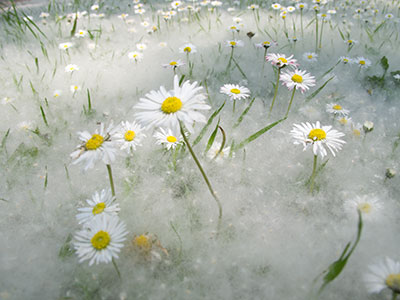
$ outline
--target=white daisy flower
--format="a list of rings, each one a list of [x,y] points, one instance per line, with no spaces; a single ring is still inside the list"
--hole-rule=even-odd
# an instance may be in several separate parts
[[[143,54],[141,52],[133,51],[134,52],[129,52],[128,54],[128,58],[131,60],[135,62],[139,62],[142,61],[143,57]]]
[[[307,9],[308,5],[309,4],[305,3],[301,2],[303,3],[297,3],[296,6],[297,9],[302,10]]]
[[[280,10],[281,9],[281,5],[278,3],[274,3],[271,5],[272,9],[276,10]]]
[[[65,72],[70,73],[75,72],[73,71],[78,71],[79,69],[79,67],[77,65],[73,64],[68,64],[65,68]]]
[[[207,153],[207,158],[209,158],[211,160],[215,160],[215,162],[219,163],[228,158],[229,156],[230,151],[231,147],[227,147],[223,148],[220,152],[221,144],[220,142],[214,142],[213,144]],[[234,152],[233,155],[234,157]]]
[[[263,41],[263,42],[255,44],[255,47],[260,48],[262,48],[267,49],[273,45],[270,41]]]
[[[226,84],[220,88],[220,92],[229,96],[231,100],[239,100],[248,98],[250,95],[250,90],[247,88],[242,86],[231,84]]]
[[[1,101],[2,104],[5,105],[9,104],[15,101],[15,99],[10,97],[3,97]]]
[[[211,107],[205,103],[206,96],[200,92],[203,88],[197,86],[197,82],[191,83],[187,80],[179,87],[179,78],[176,74],[174,77],[174,89],[168,92],[162,85],[159,91],[152,91],[145,95],[145,98],[141,98],[139,103],[134,108],[145,110],[136,114],[138,121],[146,125],[160,127],[175,128],[179,128],[179,121],[182,121],[189,131],[193,133],[193,123],[195,122],[206,123],[206,118],[197,110],[207,110]]]
[[[363,217],[370,219],[376,218],[378,216],[377,212],[383,208],[383,204],[380,202],[378,198],[369,196],[368,195],[364,195],[362,196],[357,196],[353,199],[347,200],[344,205],[345,209],[350,216],[355,217],[357,216],[357,210],[358,210],[362,213]]]
[[[356,57],[358,58],[354,59],[354,63],[355,63],[361,68],[367,68],[371,66],[371,61],[363,57]]]
[[[166,68],[170,68],[175,69],[184,65],[186,64],[181,60],[179,59],[177,60],[173,60],[166,64],[162,64],[163,67]]]
[[[57,98],[61,96],[62,95],[62,91],[60,90],[55,90],[53,93],[53,98]]]
[[[183,138],[181,134],[176,130],[172,131],[169,127],[168,129],[159,128],[157,132],[152,136],[156,138],[156,144],[158,145],[162,145],[168,150],[173,149],[179,144],[183,143]]]
[[[344,64],[349,64],[353,63],[353,60],[350,58],[346,56],[342,56],[338,59]]]
[[[125,20],[129,15],[130,14],[123,13],[120,15],[118,15],[118,18],[122,20]]]
[[[350,124],[352,124],[352,119],[350,117],[346,116],[342,116],[337,119],[337,120],[340,124],[344,126]]]
[[[111,215],[109,216],[117,215],[117,213],[120,209],[118,204],[113,202],[115,201],[115,197],[112,196],[111,189],[103,189],[100,193],[96,191],[92,196],[92,199],[87,199],[86,201],[89,206],[90,207],[78,208],[79,213],[76,216],[79,224],[87,223],[91,222],[95,218],[101,215],[106,214]]]
[[[106,130],[103,123],[100,124],[100,130],[96,129],[95,134],[90,134],[88,131],[78,132],[79,138],[82,142],[81,144],[77,146],[75,151],[70,155],[73,160],[74,158],[73,164],[83,164],[85,171],[89,169],[94,167],[94,163],[99,160],[102,160],[105,164],[109,164],[115,160],[115,155],[116,151],[115,144],[111,139],[112,132],[112,124]]]
[[[185,53],[189,54],[192,53],[196,53],[197,51],[196,46],[192,45],[194,44],[188,43],[186,44],[185,44],[181,47],[179,49],[179,53]]]
[[[120,146],[120,150],[124,150],[129,154],[136,150],[136,146],[142,146],[141,141],[146,136],[143,132],[144,128],[135,122],[131,123],[127,121],[125,122],[121,122],[120,126],[114,131],[112,138],[115,143]]]
[[[349,46],[352,46],[359,43],[358,42],[357,40],[349,39],[347,40],[346,40],[343,42]]]
[[[336,103],[330,103],[326,105],[326,112],[327,112],[336,116],[348,116],[348,115],[350,111],[346,109],[345,109],[340,105]]]
[[[319,120],[315,123],[310,124],[309,122],[305,123],[297,124],[293,124],[294,128],[291,130],[291,134],[294,139],[294,144],[300,144],[304,147],[303,152],[311,145],[314,155],[320,155],[323,159],[327,154],[326,146],[329,149],[333,156],[335,156],[335,152],[339,151],[346,142],[340,139],[344,134],[336,130],[332,129],[331,130],[332,126],[321,126]]]
[[[303,54],[303,57],[306,61],[311,62],[316,62],[318,57],[318,54],[317,54],[313,52],[307,52]]]
[[[31,121],[23,121],[19,123],[18,124],[17,126],[19,130],[28,131],[34,130],[34,126],[35,126],[33,122]]]
[[[282,68],[286,66],[290,66],[294,67],[298,66],[297,61],[298,60],[291,58],[294,56],[292,55],[288,57],[287,57],[283,54],[278,54],[272,53],[266,55],[266,61],[271,62],[271,64],[276,66],[280,68]]]
[[[318,19],[320,19],[322,21],[329,21],[331,18],[332,17],[328,14],[324,13],[321,13],[317,14]]]
[[[288,90],[293,90],[293,88],[300,89],[301,89],[302,94],[303,93],[310,88],[309,87],[315,86],[315,77],[311,75],[305,71],[302,71],[297,69],[293,71],[287,71],[287,72],[280,75],[280,81],[281,79],[283,85],[287,86]]]
[[[91,10],[95,11],[99,10],[99,5],[97,4],[95,4],[91,6]]]
[[[88,223],[86,228],[76,233],[74,237],[76,241],[74,241],[74,247],[79,258],[79,263],[89,259],[89,265],[101,263],[107,263],[111,262],[113,258],[118,258],[118,254],[123,246],[123,241],[127,240],[125,237],[128,233],[126,230],[126,225],[122,222],[121,222],[117,216],[110,216],[106,214],[102,214],[102,215]]]
[[[78,30],[78,31],[75,35],[75,37],[82,38],[84,37],[89,33],[85,30]]]
[[[147,45],[143,43],[138,43],[137,45],[136,43],[136,48],[141,51],[143,51],[147,49]]]
[[[226,46],[229,47],[235,48],[238,47],[243,47],[244,45],[244,44],[242,40],[233,39],[235,40],[227,40],[226,42]]]
[[[80,91],[81,87],[78,85],[71,85],[70,88],[71,93],[74,94],[79,91]]]
[[[367,288],[370,293],[379,293],[385,289],[390,289],[394,293],[400,293],[400,262],[394,261],[386,256],[385,260],[373,265],[369,266],[370,273],[364,274],[363,279]]]
[[[72,47],[73,47],[73,43],[69,42],[65,42],[67,43],[60,43],[58,47],[60,50],[66,50]]]

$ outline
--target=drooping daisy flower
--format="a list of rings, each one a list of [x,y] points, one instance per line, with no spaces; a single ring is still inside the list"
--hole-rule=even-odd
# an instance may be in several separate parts
[[[163,67],[166,68],[171,68],[175,70],[177,68],[186,64],[181,60],[179,59],[177,60],[173,60],[166,64],[162,64]]]
[[[385,260],[373,265],[369,266],[370,273],[364,275],[363,279],[369,292],[372,293],[379,293],[385,289],[390,289],[394,293],[400,293],[400,262],[394,261],[386,256]]]
[[[183,122],[186,128],[191,132],[193,132],[193,123],[195,122],[206,123],[206,118],[197,110],[207,110],[211,107],[205,103],[206,96],[201,93],[202,87],[197,87],[197,82],[191,83],[187,80],[179,87],[179,78],[176,74],[174,77],[174,86],[173,90],[167,91],[162,85],[159,91],[152,91],[145,95],[145,98],[141,98],[139,103],[134,108],[145,110],[136,114],[138,121],[145,125],[170,128],[175,129],[179,128],[179,121]]]
[[[178,145],[183,143],[183,138],[181,134],[176,130],[171,130],[170,128],[166,129],[160,128],[155,133],[153,136],[156,138],[156,144],[158,145],[162,145],[168,150],[173,149]]]
[[[89,169],[94,167],[94,163],[99,160],[102,160],[105,164],[109,164],[115,160],[115,155],[116,151],[115,144],[111,139],[111,136],[113,132],[111,124],[106,130],[103,123],[100,124],[100,130],[96,129],[95,134],[90,134],[88,131],[78,132],[79,138],[82,142],[81,144],[77,146],[75,151],[70,155],[73,160],[74,158],[73,164],[83,164],[85,171]]]
[[[352,59],[346,56],[342,56],[338,59],[344,64],[350,64],[354,61]]]
[[[69,42],[65,42],[67,43],[60,43],[58,47],[60,50],[66,50],[72,47],[73,47],[73,43]]]
[[[250,91],[248,88],[241,86],[233,84],[226,84],[220,88],[220,92],[229,96],[231,100],[239,100],[248,98],[250,95]]]
[[[214,160],[219,163],[228,158],[230,153],[230,147],[224,147],[221,151],[221,143],[219,142],[214,142],[213,144],[207,153],[207,158],[211,159],[209,160]],[[234,152],[233,155],[234,157]]]
[[[337,119],[337,120],[340,124],[344,126],[347,125],[352,124],[352,119],[350,117],[346,116],[343,116]]]
[[[143,54],[141,52],[133,51],[134,52],[129,52],[128,54],[128,58],[131,60],[135,62],[139,62],[142,61],[143,57]]]
[[[353,199],[350,199],[345,202],[344,206],[349,215],[353,217],[357,217],[357,210],[359,210],[362,214],[365,219],[372,219],[377,217],[378,216],[377,212],[383,208],[383,204],[380,202],[378,198],[369,196],[368,195],[364,195],[362,196],[357,196]]]
[[[354,59],[354,63],[355,63],[361,68],[367,68],[371,66],[371,61],[363,57],[356,57],[358,58]]]
[[[192,45],[194,44],[188,43],[186,44],[185,44],[181,47],[179,49],[179,53],[187,53],[185,54],[196,53],[197,51],[196,46]]]
[[[349,39],[347,40],[346,40],[343,42],[349,46],[352,46],[359,43],[358,42],[357,40]]]
[[[326,110],[327,112],[336,116],[346,116],[348,115],[350,111],[346,109],[345,109],[340,105],[336,103],[330,103],[326,105]]]
[[[119,220],[118,216],[108,216],[106,213],[94,219],[86,225],[88,227],[80,231],[75,234],[74,247],[79,258],[79,263],[89,259],[89,265],[101,263],[107,263],[111,262],[113,258],[118,258],[118,254],[123,246],[123,241],[127,240],[125,237],[128,233],[125,224]]]
[[[120,126],[115,130],[114,130],[112,138],[119,147],[120,145],[120,150],[124,150],[129,154],[136,150],[136,146],[142,146],[141,141],[146,136],[143,132],[144,128],[135,122],[131,123],[127,121],[125,122],[121,122]]]
[[[227,40],[226,42],[226,46],[229,47],[235,48],[238,47],[243,47],[244,45],[243,41],[239,40],[235,40],[237,39],[233,40]]]
[[[287,57],[283,54],[278,54],[272,53],[266,55],[266,61],[271,62],[271,64],[276,66],[280,68],[287,67],[285,66],[290,66],[294,67],[298,66],[297,61],[298,60],[291,58],[294,56],[292,55],[288,57]]]
[[[332,129],[332,126],[321,126],[319,120],[314,124],[307,123],[295,124],[293,125],[293,129],[291,130],[291,134],[294,140],[293,143],[296,144],[300,144],[304,147],[303,152],[312,145],[312,150],[315,156],[320,155],[323,159],[327,154],[326,146],[329,149],[333,156],[335,156],[335,152],[339,151],[346,142],[340,139],[344,134],[336,130]]]
[[[74,64],[70,64],[65,67],[65,72],[69,73],[73,73],[74,71],[78,71],[79,69],[80,68],[76,65]]]
[[[89,206],[90,207],[78,208],[79,213],[76,215],[77,221],[78,219],[79,224],[88,223],[90,222],[95,218],[101,215],[106,214],[111,216],[116,215],[120,209],[118,204],[113,202],[115,201],[115,197],[112,196],[111,189],[103,189],[100,193],[96,191],[92,196],[92,199],[87,199],[86,201]]]
[[[317,54],[313,52],[307,52],[303,54],[303,57],[306,61],[311,62],[316,62],[318,57],[318,54]]]
[[[311,75],[305,71],[302,71],[297,69],[293,71],[287,71],[287,72],[280,75],[280,81],[281,79],[283,85],[288,86],[286,87],[290,90],[294,89],[292,88],[301,89],[302,94],[303,93],[310,88],[309,87],[315,86],[315,77]]]

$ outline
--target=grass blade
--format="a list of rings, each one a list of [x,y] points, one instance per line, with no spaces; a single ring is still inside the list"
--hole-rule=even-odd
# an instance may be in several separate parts
[[[309,102],[311,100],[321,92],[321,90],[336,76],[333,76],[331,77],[319,88],[310,95],[305,99],[305,102]]]
[[[243,120],[243,119],[248,112],[252,106],[255,100],[255,97],[253,97],[253,98],[249,104],[240,116],[237,121],[234,125],[233,128],[236,128]]]
[[[192,146],[194,147],[194,146],[200,142],[207,130],[209,126],[210,126],[214,119],[220,112],[224,106],[226,102],[225,102],[211,115],[206,124],[202,129],[200,133],[194,141]]]

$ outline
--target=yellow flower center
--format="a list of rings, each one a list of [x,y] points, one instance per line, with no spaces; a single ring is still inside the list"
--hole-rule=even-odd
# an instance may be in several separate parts
[[[68,48],[68,45],[66,44],[65,43],[64,48]]]
[[[169,63],[171,66],[176,66],[177,64],[177,62],[175,61],[173,61]]]
[[[165,99],[161,106],[161,110],[165,113],[170,114],[170,113],[174,113],[181,109],[182,105],[182,103],[180,99],[176,97],[169,97]]]
[[[230,90],[232,94],[233,93],[236,94],[240,94],[240,90],[236,88],[234,88]]]
[[[400,273],[396,274],[391,274],[387,276],[385,282],[388,287],[397,292],[399,292],[400,290]]]
[[[105,248],[109,245],[111,239],[108,233],[104,231],[99,231],[92,237],[91,242],[94,248],[98,250],[101,250]]]
[[[76,69],[74,67],[70,67],[70,71],[74,71]]]
[[[302,83],[303,81],[303,77],[301,76],[302,75],[294,74],[291,79],[293,79],[291,80],[297,83]]]
[[[173,143],[177,142],[177,138],[174,136],[168,136],[167,139],[168,142]]]
[[[126,141],[132,141],[135,137],[136,135],[134,131],[130,130],[129,130],[125,133],[124,137]]]
[[[307,57],[308,59],[312,59],[314,57],[312,55],[308,55]]]
[[[345,59],[344,57],[343,62],[348,63],[349,61],[346,57]]]
[[[361,65],[365,65],[366,62],[364,60],[360,60],[359,63]]]
[[[348,122],[349,121],[345,118],[341,118],[340,120],[339,118],[339,122],[343,125],[346,125]]]
[[[143,250],[150,250],[151,248],[151,241],[150,243],[149,238],[144,235],[140,235],[135,238],[134,243],[135,245]]]
[[[102,213],[106,207],[105,203],[104,202],[100,202],[102,203],[99,203],[94,206],[92,211],[93,215],[96,215]]]
[[[236,42],[234,41],[230,41],[230,45],[233,46],[237,45],[236,44]]]
[[[279,61],[283,63],[287,63],[288,62],[286,58],[282,57],[279,57],[281,58],[278,58],[278,62]]]
[[[184,50],[184,52],[186,52],[190,53],[192,51],[191,47],[185,47]]]
[[[321,17],[327,17],[327,15],[326,14],[322,14]]]
[[[86,142],[85,147],[88,150],[95,150],[99,148],[102,144],[104,140],[104,139],[101,135],[97,134],[93,134],[91,138]]]
[[[332,107],[334,110],[342,110],[342,107],[339,105],[337,104]]]
[[[367,214],[371,212],[372,208],[372,206],[368,203],[360,203],[360,205],[359,203],[357,207],[361,212],[366,213],[367,213]]]
[[[309,134],[308,136],[311,140],[315,141],[319,141],[325,139],[326,137],[326,132],[324,130],[320,129],[316,128],[318,129],[312,129]]]
[[[265,41],[261,44],[266,45],[270,45],[270,42],[269,41]]]
[[[360,130],[356,129],[353,129],[353,134],[356,136],[360,136],[361,134]]]

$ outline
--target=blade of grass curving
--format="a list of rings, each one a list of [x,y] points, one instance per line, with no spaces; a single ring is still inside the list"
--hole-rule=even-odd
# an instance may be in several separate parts
[[[321,92],[321,91],[329,82],[330,81],[334,78],[336,77],[334,76],[331,77],[319,88],[310,95],[305,99],[305,102],[309,102],[311,100]]]
[[[236,146],[234,150],[238,150],[242,148],[262,135],[283,121],[286,120],[286,117],[285,117],[263,128],[252,135],[243,141],[237,146]]]
[[[224,103],[211,115],[206,124],[202,129],[201,131],[195,140],[192,145],[193,147],[200,142],[207,130],[209,126],[210,126],[214,119],[220,112],[224,106],[226,102],[225,100]]]
[[[207,153],[211,147],[214,142],[216,135],[218,131],[220,119],[219,119],[216,126],[214,130],[210,136],[209,140],[208,140],[206,148],[204,152],[205,153]]]
[[[47,127],[49,126],[47,121],[45,113],[42,106],[40,106],[41,114],[44,122]]]
[[[252,106],[255,100],[255,97],[253,97],[253,98],[250,102],[249,104],[240,116],[237,121],[234,125],[233,128],[235,128],[240,125],[240,124],[243,120],[243,119],[248,112]]]

